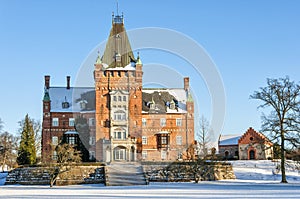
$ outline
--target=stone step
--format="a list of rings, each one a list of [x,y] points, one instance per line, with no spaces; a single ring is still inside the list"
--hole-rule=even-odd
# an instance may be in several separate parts
[[[108,186],[125,186],[142,185],[146,185],[147,181],[144,174],[143,169],[140,163],[128,163],[119,162],[115,163],[112,163],[108,166],[106,167],[105,172],[106,179],[105,184]]]

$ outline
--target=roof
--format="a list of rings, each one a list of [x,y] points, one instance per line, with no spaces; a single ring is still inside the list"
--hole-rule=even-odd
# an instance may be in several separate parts
[[[219,142],[219,146],[235,145],[238,145],[238,141],[241,137],[241,135],[236,135],[237,134],[233,135],[220,135]]]
[[[50,87],[48,90],[51,102],[51,112],[78,112],[95,111],[95,88],[93,87],[70,87],[72,88],[68,89],[65,87]]]
[[[134,61],[135,62],[134,56],[124,25],[123,20],[123,16],[116,15],[118,16],[113,16],[113,21],[112,26],[109,37],[107,41],[105,50],[102,58],[102,62],[108,64],[109,68],[122,67],[126,66],[132,62]],[[116,63],[116,56],[121,56],[121,60],[120,64]]]
[[[142,91],[142,109],[143,113],[186,113],[186,109],[187,95],[186,91],[182,88],[167,89],[163,88],[158,88],[152,89],[144,88]],[[149,105],[149,104],[154,102],[155,104],[155,109],[151,109]],[[173,100],[175,103],[175,109],[170,106],[170,105]]]

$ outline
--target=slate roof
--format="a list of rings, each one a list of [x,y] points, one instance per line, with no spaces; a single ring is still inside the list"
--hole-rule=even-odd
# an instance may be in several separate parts
[[[143,113],[186,113],[186,108],[187,94],[185,90],[180,88],[176,89],[163,89],[165,88],[158,89],[144,88],[142,91],[142,109]],[[149,105],[153,100],[155,104],[155,110],[151,110]],[[169,105],[174,100],[176,107],[175,109],[171,109]]]
[[[95,91],[94,87],[71,87],[69,90],[65,87],[50,87],[48,90],[51,102],[51,112],[78,112],[95,111]],[[65,103],[66,101],[69,105],[70,106],[67,108],[63,108],[63,103]],[[85,105],[84,107],[82,104],[83,102]]]
[[[237,145],[238,145],[238,141],[241,137],[243,135],[221,135],[219,139],[219,146]]]

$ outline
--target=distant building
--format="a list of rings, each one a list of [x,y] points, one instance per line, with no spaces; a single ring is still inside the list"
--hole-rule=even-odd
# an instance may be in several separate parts
[[[251,160],[253,159],[258,160],[262,160],[269,159],[273,157],[273,144],[268,139],[268,138],[261,133],[256,131],[251,127],[242,135],[221,135],[219,139],[219,154],[225,159],[230,159]]]
[[[74,145],[82,152],[84,161],[102,161],[106,162],[117,161],[135,161],[139,160],[156,161],[171,161],[188,158],[186,152],[189,146],[194,143],[194,103],[190,91],[188,77],[184,78],[183,88],[142,88],[143,65],[139,56],[135,59],[123,22],[123,16],[113,16],[112,26],[103,56],[97,55],[94,72],[91,76],[95,82],[95,87],[84,88],[80,87],[70,87],[70,77],[67,77],[67,85],[63,87],[54,87],[50,85],[50,76],[45,76],[45,90],[43,104],[42,149],[43,161],[57,158],[54,146],[63,141]]]

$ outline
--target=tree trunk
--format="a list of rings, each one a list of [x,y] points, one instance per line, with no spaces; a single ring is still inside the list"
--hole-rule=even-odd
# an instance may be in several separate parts
[[[281,183],[287,183],[285,171],[285,153],[284,138],[285,140],[284,132],[281,132],[281,168],[282,178]]]

